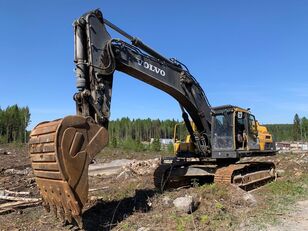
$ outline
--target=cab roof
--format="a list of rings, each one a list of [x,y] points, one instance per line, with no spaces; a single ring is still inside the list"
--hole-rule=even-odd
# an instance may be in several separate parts
[[[250,112],[248,111],[250,110],[246,109],[233,105],[221,105],[223,106],[212,107],[212,110],[215,112],[219,112],[227,110],[227,111],[232,110],[237,110],[246,112]]]

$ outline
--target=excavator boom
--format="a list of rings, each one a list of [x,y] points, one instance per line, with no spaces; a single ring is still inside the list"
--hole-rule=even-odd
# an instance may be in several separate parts
[[[103,18],[101,12],[97,10],[87,13],[75,22],[75,59],[76,67],[77,87],[79,91],[75,94],[74,98],[77,104],[77,115],[90,116],[101,126],[107,127],[110,114],[111,96],[112,91],[113,73],[117,70],[125,73],[157,88],[167,93],[177,100],[181,106],[185,115],[188,113],[197,127],[196,131],[192,135],[201,155],[207,155],[210,148],[211,120],[211,107],[201,87],[185,66],[178,61],[174,59],[169,60],[143,43],[138,39],[128,34]],[[131,45],[120,39],[112,39],[105,28],[106,24],[131,40]]]

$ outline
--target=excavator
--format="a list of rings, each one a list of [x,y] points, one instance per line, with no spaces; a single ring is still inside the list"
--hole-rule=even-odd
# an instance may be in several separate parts
[[[113,80],[115,71],[119,71],[144,82],[167,93],[178,102],[182,111],[182,117],[188,133],[185,141],[175,140],[175,157],[163,159],[161,164],[154,173],[154,185],[161,189],[184,182],[194,177],[202,180],[207,179],[219,183],[235,184],[245,189],[266,182],[275,178],[275,165],[271,162],[241,162],[242,157],[264,156],[275,154],[274,142],[264,126],[259,124],[249,110],[230,105],[215,107],[211,106],[202,88],[184,64],[174,58],[168,59],[144,43],[139,39],[130,35],[103,17],[101,10],[93,10],[83,15],[74,22],[74,57],[77,92],[73,97],[76,104],[76,115],[68,116],[61,119],[39,123],[30,133],[29,151],[36,182],[43,200],[43,204],[47,211],[53,210],[65,222],[76,222],[82,228],[82,210],[88,198],[88,167],[95,155],[103,149],[108,143],[108,126],[110,115]],[[106,28],[107,26],[128,39],[130,43],[120,39],[111,38]]]

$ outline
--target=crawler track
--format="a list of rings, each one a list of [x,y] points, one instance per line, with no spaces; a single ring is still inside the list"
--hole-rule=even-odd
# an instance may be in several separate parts
[[[215,183],[222,184],[230,184],[235,185],[247,191],[248,191],[261,186],[268,182],[276,179],[275,165],[271,162],[248,162],[244,163],[239,163],[231,164],[224,166],[216,166],[216,170],[212,174]],[[191,184],[191,180],[195,177],[191,176],[179,175],[175,175],[172,171],[182,166],[178,165],[166,164],[161,164],[156,170],[154,174],[154,183],[156,187],[161,190],[171,188],[175,188],[181,186],[187,185],[187,186]],[[209,172],[205,172],[204,176],[196,175],[195,178],[204,178],[209,176]],[[186,162],[186,166],[190,165]]]
[[[274,163],[270,162],[249,162],[245,163],[232,164],[225,167],[218,168],[215,174],[214,181],[216,183],[226,183],[233,184],[247,191],[258,187],[272,180],[276,179],[275,167]]]

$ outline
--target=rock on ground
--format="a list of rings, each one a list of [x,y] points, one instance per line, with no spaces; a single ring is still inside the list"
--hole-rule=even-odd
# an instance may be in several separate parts
[[[159,162],[159,158],[155,158],[155,159],[144,160],[138,161],[140,160],[134,160],[128,164],[123,167],[124,170],[129,170],[138,175],[145,175],[152,174],[154,171],[158,166],[160,161]]]
[[[139,227],[137,231],[150,231],[150,228],[144,227],[140,227],[140,229]]]
[[[255,198],[251,193],[247,192],[243,194],[243,199],[246,203],[247,202],[248,205],[253,206],[257,204],[257,200]]]
[[[4,171],[4,174],[9,174],[24,175],[28,175],[30,173],[31,169],[32,168],[28,167],[22,170],[14,169],[8,169]]]
[[[166,196],[165,195],[162,199],[162,203],[164,207],[171,207],[172,203],[172,201],[170,197]]]
[[[197,208],[198,204],[195,198],[191,196],[187,196],[183,197],[180,197],[176,198],[173,202],[174,205],[178,211],[182,211],[186,213],[190,213],[194,212]]]
[[[276,170],[276,172],[278,177],[282,177],[285,176],[285,170],[281,169],[280,169]]]

